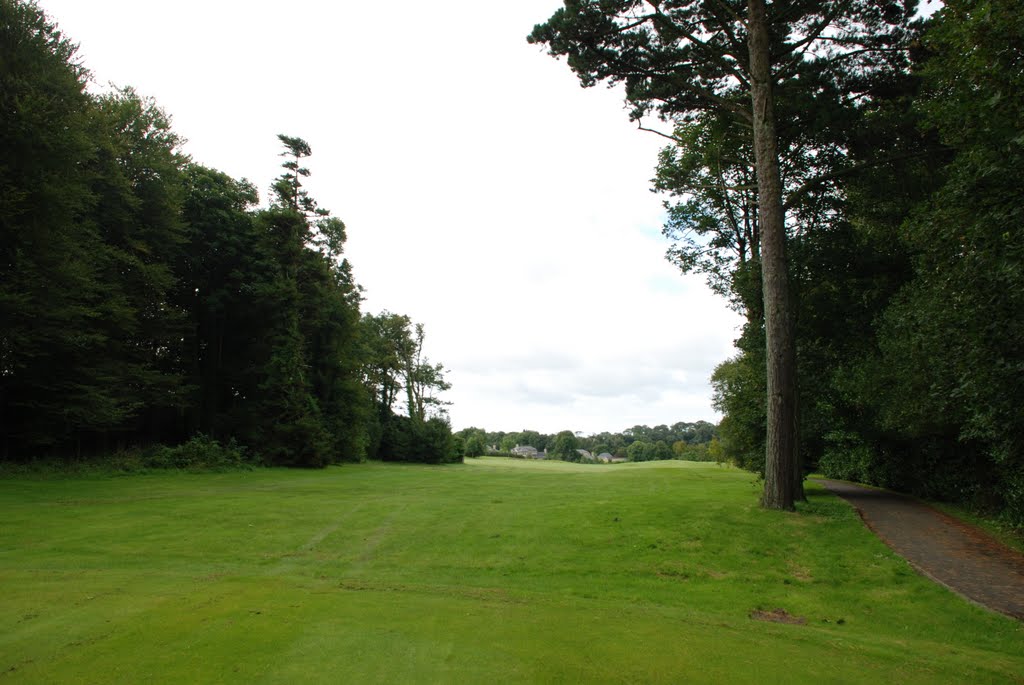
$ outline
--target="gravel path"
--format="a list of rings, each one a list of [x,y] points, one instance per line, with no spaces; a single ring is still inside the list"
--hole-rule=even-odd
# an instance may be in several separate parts
[[[936,510],[914,499],[884,490],[878,490],[840,481],[816,479],[818,483],[850,502],[858,511],[868,527],[896,552],[905,558],[922,574],[978,604],[1024,621],[1024,555],[1007,547],[980,529]]]

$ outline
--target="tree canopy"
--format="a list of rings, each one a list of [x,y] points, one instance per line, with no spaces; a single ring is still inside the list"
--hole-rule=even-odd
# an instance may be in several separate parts
[[[303,182],[312,173],[304,164],[314,151],[303,138],[281,134],[283,173],[273,184],[269,207],[261,207],[255,186],[195,162],[181,152],[182,141],[157,103],[126,87],[95,95],[86,90],[87,73],[76,57],[76,48],[33,2],[0,0],[0,456],[7,461],[51,455],[104,455],[118,449],[180,444],[207,445],[209,440],[238,444],[263,463],[308,467],[378,456],[382,421],[380,396],[391,391],[379,381],[380,345],[363,321],[361,291],[344,256],[345,224],[308,194]],[[410,428],[400,458],[443,462],[454,457],[440,393],[449,388],[442,365],[428,363],[423,353],[424,327],[417,326],[402,365],[403,388],[410,388]]]

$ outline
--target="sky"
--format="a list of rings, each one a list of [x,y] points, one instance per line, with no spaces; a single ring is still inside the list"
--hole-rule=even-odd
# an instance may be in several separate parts
[[[664,259],[663,198],[649,191],[658,152],[666,141],[631,124],[619,89],[582,88],[567,65],[524,40],[534,24],[545,21],[560,5],[559,0],[518,0],[510,2],[396,0],[380,4],[342,0],[178,0],[174,3],[115,0],[40,0],[39,4],[80,47],[79,58],[92,73],[95,87],[130,85],[166,110],[194,161],[252,181],[264,197],[280,169],[278,133],[302,137],[312,146],[307,190],[348,227],[346,255],[365,294],[363,311],[406,314],[426,327],[425,353],[448,369],[450,417],[455,430],[474,425],[491,431],[616,432],[639,424],[654,425],[719,418],[711,405],[710,375],[716,365],[733,355],[742,319],[706,287],[701,276],[685,276]]]

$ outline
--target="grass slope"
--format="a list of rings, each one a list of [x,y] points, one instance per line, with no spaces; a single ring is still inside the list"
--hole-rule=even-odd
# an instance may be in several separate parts
[[[184,473],[83,479],[13,478],[0,483],[0,682],[52,683],[521,682],[721,683],[832,682],[964,683],[1019,682],[1024,669],[1023,624],[978,608],[920,577],[869,533],[846,504],[812,486],[810,501],[797,515],[762,511],[751,475],[713,465],[672,462],[603,466],[482,459],[450,467],[368,464],[310,472],[273,470],[197,475]],[[752,611],[778,609],[807,620],[802,626],[750,619]]]

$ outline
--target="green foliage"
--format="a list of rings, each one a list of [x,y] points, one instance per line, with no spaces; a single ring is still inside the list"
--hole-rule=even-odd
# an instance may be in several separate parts
[[[267,313],[261,338],[266,343],[260,348],[258,396],[250,405],[255,420],[250,428],[253,441],[271,464],[320,468],[334,462],[362,458],[370,440],[368,397],[359,382],[362,360],[359,345],[359,295],[347,262],[337,262],[338,254],[324,254],[315,242],[316,228],[305,211],[313,207],[313,201],[293,184],[297,205],[280,196],[280,203],[258,214],[257,222],[269,268],[258,292]],[[282,136],[287,155],[308,156],[312,152],[304,141]],[[309,176],[309,172],[290,160],[284,168],[295,176]],[[328,211],[316,209],[316,216],[327,217]]]
[[[476,430],[465,437],[464,446],[464,456],[469,457],[477,457],[484,456],[487,451],[486,437],[483,431]],[[465,430],[461,433],[465,434]]]
[[[465,456],[465,442],[461,436],[453,434],[451,440],[451,453],[458,461],[462,461]]]
[[[300,166],[301,160],[312,155],[312,151],[308,143],[303,139],[279,134],[278,138],[286,150],[280,154],[288,160],[281,164],[286,171],[275,181],[273,188],[278,206],[298,213],[309,214],[315,214],[317,210],[316,203],[303,188],[300,178],[310,177],[310,169]]]
[[[665,203],[668,217],[662,233],[674,243],[667,253],[668,259],[679,267],[683,273],[703,273],[712,291],[730,299],[740,310],[759,310],[760,287],[748,293],[737,288],[736,277],[750,270],[760,257],[756,186],[753,168],[753,154],[746,130],[721,115],[678,124],[674,133],[675,145],[662,149],[653,188],[679,200]]]
[[[883,167],[874,182],[851,186],[857,238],[841,263],[853,267],[846,277],[817,268],[819,294],[827,288],[847,296],[811,299],[804,309],[839,326],[813,342],[822,370],[815,393],[822,411],[823,471],[997,512],[1009,522],[1024,522],[1024,501],[1020,497],[1024,425],[1018,411],[1024,399],[1018,380],[1024,368],[1024,331],[1020,321],[1024,243],[1014,229],[1024,218],[1019,178],[1024,171],[1024,141],[1018,133],[1024,110],[1020,65],[1024,26],[1014,2],[958,1],[946,3],[924,36],[922,83],[877,112],[879,121],[901,147],[908,148],[908,126],[919,125],[946,150]],[[926,140],[915,145],[928,151]],[[828,349],[817,340],[830,339]]]
[[[580,462],[581,456],[577,451],[579,448],[579,443],[574,433],[567,430],[557,434],[548,449],[548,455],[552,458],[570,462]]]
[[[384,420],[395,411],[395,404],[401,392],[406,394],[406,410],[408,415],[423,422],[434,413],[443,414],[446,404],[438,395],[451,387],[444,377],[445,370],[442,364],[432,364],[423,354],[425,330],[422,324],[414,324],[408,316],[393,314],[386,311],[378,315],[365,314],[360,324],[364,358],[362,373],[365,385],[372,397],[379,417]]]
[[[21,451],[46,446],[65,452],[72,443],[76,451],[106,445],[112,433],[122,439],[147,425],[152,439],[179,438],[166,419],[181,407],[183,361],[180,348],[184,316],[169,300],[175,281],[174,269],[186,241],[180,214],[182,196],[181,169],[184,162],[165,113],[127,88],[94,98],[84,94],[81,68],[73,62],[74,50],[32,4],[3,3],[4,50],[11,52],[0,61],[5,97],[15,98],[4,107],[4,129],[17,137],[0,139],[5,161],[0,172],[0,194],[7,199],[2,215],[3,286],[0,292],[3,326],[5,450]]]
[[[186,320],[184,313],[170,301],[178,276],[174,273],[186,248],[187,233],[181,215],[184,196],[183,170],[186,160],[177,150],[183,141],[172,131],[169,118],[152,99],[143,98],[127,87],[97,98],[89,114],[97,146],[93,164],[94,219],[106,248],[100,275],[108,291],[107,336],[105,355],[120,378],[108,381],[121,384],[121,396],[141,425],[159,426],[154,439],[176,441],[182,434],[167,418],[181,411],[184,402],[182,341]],[[114,428],[132,430],[136,428],[129,423]]]
[[[654,459],[654,446],[650,443],[638,440],[630,444],[626,451],[627,457],[630,461],[635,462],[650,461]]]
[[[260,394],[259,361],[265,357],[265,327],[272,314],[270,299],[262,296],[271,262],[262,233],[251,210],[258,199],[255,188],[246,181],[237,181],[226,174],[192,163],[186,169],[183,217],[189,232],[189,246],[178,269],[180,276],[175,299],[188,314],[189,324],[182,348],[191,362],[188,371],[193,394],[186,413],[186,430],[217,436],[235,436],[254,443],[254,421],[252,406]]]
[[[185,443],[176,447],[157,446],[142,452],[140,461],[144,467],[162,469],[214,470],[235,469],[252,465],[246,449],[233,440],[223,445],[216,440],[202,434],[195,436]]]
[[[82,430],[120,425],[131,412],[134,404],[109,377],[120,372],[102,356],[111,342],[109,321],[117,304],[110,300],[123,295],[105,286],[100,272],[109,255],[94,222],[89,220],[95,205],[89,166],[96,142],[90,129],[91,102],[84,90],[86,71],[76,60],[76,48],[34,4],[5,0],[0,2],[0,417],[2,457],[17,458],[72,441]]]
[[[364,391],[371,401],[374,429],[367,451],[369,456],[387,460],[438,463],[461,461],[467,445],[475,452],[484,453],[478,442],[467,443],[468,434],[463,432],[455,443],[444,410],[446,404],[438,395],[451,387],[444,377],[445,370],[442,364],[432,364],[423,354],[425,332],[422,324],[414,324],[408,316],[384,312],[378,315],[364,314],[359,324],[362,355],[361,374]],[[396,414],[396,404],[401,394],[405,394],[407,415]]]
[[[363,347],[363,377],[381,421],[394,412],[396,402],[403,388],[402,372],[405,367],[404,360],[412,357],[412,323],[408,316],[393,314],[385,311],[378,315],[364,314],[360,323],[360,341]]]
[[[763,474],[765,449],[764,442],[766,416],[764,402],[766,392],[763,359],[760,346],[755,346],[742,354],[717,366],[711,378],[714,394],[714,407],[725,415],[719,425],[719,436],[723,452],[731,462],[742,468]]]
[[[483,440],[480,436],[472,436],[466,441],[465,456],[474,457],[484,456],[488,451],[487,447]]]
[[[432,464],[459,463],[463,462],[463,455],[458,449],[451,431],[450,425],[445,418],[435,417],[422,421],[401,415],[391,415],[384,424],[382,437],[377,457],[385,461],[395,461],[416,462]]]
[[[659,440],[656,442],[645,442],[642,440],[637,440],[636,442],[632,442],[626,450],[626,456],[632,462],[652,462],[661,461],[669,459],[675,459],[676,456],[672,449],[665,440]]]
[[[935,422],[953,429],[960,445],[950,444],[948,450],[977,448],[985,457],[981,471],[972,474],[978,487],[995,487],[1010,519],[1024,522],[1024,500],[1019,497],[1019,474],[1024,468],[1024,423],[1020,411],[1024,395],[1019,379],[1024,371],[1024,325],[1019,314],[1024,308],[1024,238],[1016,228],[1024,219],[1024,196],[1019,181],[1024,171],[1024,140],[1019,127],[1024,114],[1024,75],[1021,71],[1024,26],[1016,3],[995,0],[982,2],[949,2],[925,42],[934,55],[925,69],[927,91],[920,107],[956,155],[948,170],[948,179],[927,208],[907,224],[907,240],[917,253],[915,279],[886,316],[882,345],[894,368],[899,368],[901,385],[920,393],[916,413],[892,411],[889,419],[904,418],[910,430],[936,438]],[[926,367],[908,366],[924,360]]]
[[[708,443],[688,444],[679,440],[671,446],[672,458],[686,461],[703,462],[711,462],[724,463],[726,459],[722,451],[720,443],[717,438]]]
[[[824,436],[826,446],[818,465],[819,470],[830,477],[857,482],[878,485],[896,482],[892,474],[885,471],[891,465],[879,457],[879,453],[869,445],[865,444],[858,434],[850,432],[832,431]]]

